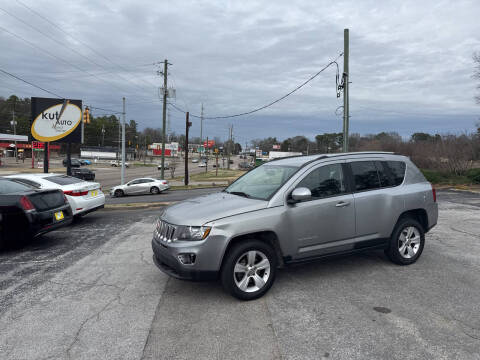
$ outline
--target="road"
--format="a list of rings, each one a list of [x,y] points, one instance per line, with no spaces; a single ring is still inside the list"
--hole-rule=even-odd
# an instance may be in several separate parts
[[[164,192],[157,195],[151,195],[153,194],[131,196],[117,197],[112,197],[107,194],[106,197],[106,204],[111,205],[143,203],[173,202],[180,201],[193,196],[199,196],[221,191],[224,188],[218,187],[220,188],[203,188],[187,190],[168,190]]]
[[[480,195],[463,192],[438,191],[440,213],[439,224],[428,234],[424,253],[416,264],[406,267],[397,266],[387,261],[381,252],[372,252],[280,270],[275,284],[265,297],[251,302],[240,302],[225,294],[218,283],[194,283],[168,278],[152,264],[150,242],[156,215],[161,209],[103,210],[85,217],[71,226],[38,238],[25,248],[0,254],[0,352],[2,359],[235,359],[243,358],[281,359],[480,359]],[[179,194],[186,199],[188,193]]]

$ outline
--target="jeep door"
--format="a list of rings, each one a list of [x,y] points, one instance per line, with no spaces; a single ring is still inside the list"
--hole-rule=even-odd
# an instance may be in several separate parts
[[[294,188],[307,187],[312,193],[311,199],[288,205],[289,207],[287,211],[288,226],[291,232],[292,241],[296,243],[297,251],[295,258],[299,259],[307,257],[322,255],[334,251],[336,246],[342,246],[341,242],[353,238],[355,234],[355,216],[354,199],[349,187],[349,182],[345,179],[344,162],[319,165],[313,168],[298,181]]]

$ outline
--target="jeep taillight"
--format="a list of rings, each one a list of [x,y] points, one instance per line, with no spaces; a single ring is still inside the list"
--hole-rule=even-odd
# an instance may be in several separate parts
[[[20,205],[22,206],[23,210],[28,211],[35,210],[35,208],[31,201],[26,196],[22,196],[22,197],[20,200]]]
[[[432,189],[433,201],[436,202],[436,190],[432,185]]]

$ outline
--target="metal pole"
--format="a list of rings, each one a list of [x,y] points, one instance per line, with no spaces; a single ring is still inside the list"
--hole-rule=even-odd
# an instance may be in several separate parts
[[[188,163],[188,153],[189,133],[189,128],[191,125],[191,123],[189,121],[189,112],[186,112],[186,126],[185,145],[185,173],[184,182],[185,186],[187,186],[189,182],[188,176],[189,178]]]
[[[344,60],[343,83],[343,98],[344,102],[343,117],[343,152],[348,152],[349,144],[348,145],[349,127],[349,29],[344,29]]]
[[[14,130],[14,135],[16,135],[16,129],[15,112],[15,102],[14,105],[12,112],[12,123]],[[14,154],[16,161],[17,163],[18,161],[18,153],[17,146],[17,142],[15,139],[14,144],[15,142]]]
[[[205,165],[206,163],[205,169],[205,173],[207,173],[208,169],[208,154],[205,150]],[[206,142],[206,149],[204,150],[208,149],[208,137],[207,135]]]
[[[164,61],[164,69],[163,73],[164,77],[163,94],[163,102],[162,125],[162,143],[161,166],[161,179],[164,179],[165,154],[165,147],[166,125],[166,118],[167,96],[167,80],[168,62],[166,58]]]
[[[203,107],[203,102],[201,105],[201,117],[200,121],[201,119],[200,134],[200,144],[202,147],[203,143],[203,110],[204,112]]]
[[[122,122],[122,148],[121,159],[122,163],[121,168],[121,184],[123,185],[125,181],[125,114],[125,97],[123,97],[123,103]]]

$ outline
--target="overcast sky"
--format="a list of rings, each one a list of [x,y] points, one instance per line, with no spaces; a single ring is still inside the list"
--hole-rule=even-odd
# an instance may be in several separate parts
[[[161,106],[157,91],[163,79],[156,75],[157,67],[153,64],[167,59],[172,65],[169,70],[169,84],[176,89],[175,105],[198,115],[203,101],[206,116],[228,115],[251,110],[286,94],[343,52],[343,28],[350,28],[351,132],[368,133],[395,131],[406,137],[416,131],[454,133],[472,130],[479,117],[480,106],[475,104],[476,83],[472,76],[474,69],[472,54],[480,49],[479,21],[480,1],[293,1],[181,1],[92,1],[0,0],[0,68],[12,73],[66,98],[82,99],[84,104],[120,111],[122,95],[127,98],[127,120],[135,119],[141,127],[161,127]],[[255,114],[231,119],[205,121],[204,137],[227,137],[229,124],[233,124],[235,139],[242,143],[255,138],[274,136],[280,139],[296,135],[314,136],[320,133],[342,131],[342,118],[334,112],[343,102],[335,93],[335,67],[332,66],[309,84],[280,103]],[[0,73],[0,96],[8,96],[13,93],[23,97],[50,95]],[[184,133],[184,115],[172,109],[170,113],[172,131]],[[199,120],[194,118],[191,135],[199,136]],[[59,26],[63,31],[49,23],[38,14]],[[342,71],[343,57],[338,62]]]

